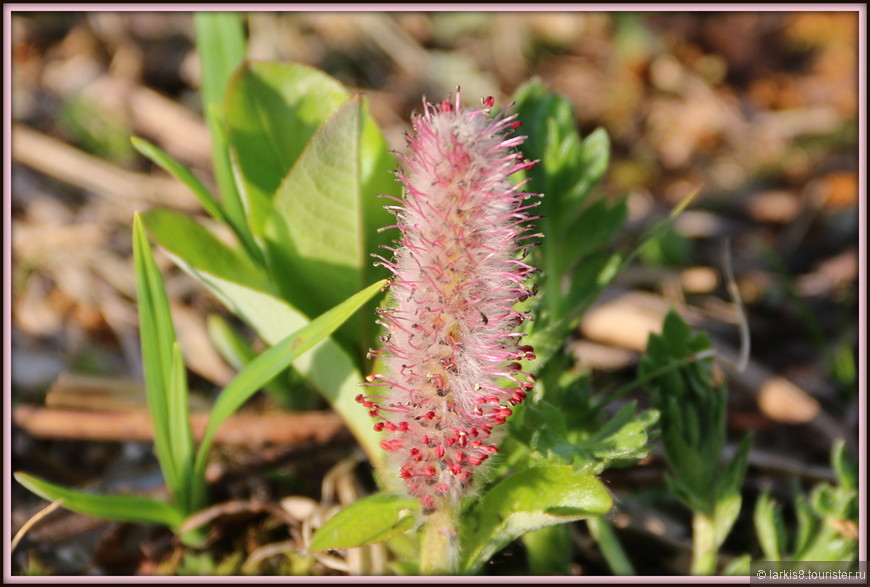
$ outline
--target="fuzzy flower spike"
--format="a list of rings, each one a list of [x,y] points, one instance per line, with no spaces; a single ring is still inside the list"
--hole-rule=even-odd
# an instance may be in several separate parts
[[[521,260],[538,234],[529,234],[529,210],[537,204],[509,176],[533,165],[514,149],[526,138],[512,135],[517,126],[516,115],[490,115],[494,98],[485,98],[481,109],[463,110],[458,90],[453,103],[446,101],[437,106],[424,102],[422,115],[415,115],[408,141],[411,156],[399,156],[404,170],[396,174],[404,186],[404,201],[386,207],[395,214],[401,234],[392,262],[382,258],[378,261],[393,272],[390,307],[378,309],[379,321],[389,332],[381,338],[385,346],[371,354],[384,357],[387,374],[369,375],[367,385],[381,388],[381,394],[356,397],[377,421],[374,428],[387,434],[380,446],[391,454],[411,495],[418,497],[427,515],[455,503],[471,491],[473,474],[496,452],[499,428],[534,385],[534,378],[523,370],[519,360],[534,358],[532,347],[522,344],[518,327],[528,317],[513,306],[532,295],[525,282],[534,268]]]

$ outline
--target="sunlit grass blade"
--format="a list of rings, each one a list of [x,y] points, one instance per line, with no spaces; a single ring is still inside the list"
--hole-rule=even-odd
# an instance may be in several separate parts
[[[231,168],[226,134],[224,130],[224,99],[228,81],[232,73],[244,59],[246,54],[246,45],[242,20],[238,14],[230,12],[204,12],[195,14],[196,43],[201,66],[203,109],[211,137],[214,173],[222,198],[224,211],[232,226],[252,254],[255,250],[250,248],[253,243],[248,227],[246,215],[236,188]]]
[[[166,392],[169,384],[168,376],[172,367],[172,349],[176,339],[168,301],[161,277],[155,263],[138,214],[134,215],[133,242],[140,328],[140,339],[148,405],[154,428],[154,444],[164,478],[174,497],[178,500],[179,470],[172,451]]]
[[[221,393],[212,409],[210,418],[197,454],[196,464],[197,480],[201,480],[216,430],[226,418],[234,412],[257,391],[288,366],[298,357],[312,348],[331,334],[354,313],[383,288],[387,281],[381,280],[359,292],[317,318],[264,352],[245,367]]]
[[[178,508],[185,513],[190,513],[206,505],[199,495],[195,497],[191,494],[193,474],[194,445],[190,421],[187,378],[186,370],[180,348],[176,342],[172,350],[172,365],[169,377],[167,404],[168,409],[167,418],[169,425],[169,434],[172,450],[179,474],[178,487]]]
[[[166,503],[152,499],[138,496],[96,495],[61,487],[24,473],[19,472],[14,474],[15,479],[29,490],[43,498],[52,501],[60,499],[63,507],[75,512],[108,520],[136,523],[159,524],[167,525],[174,530],[180,526],[184,518],[181,512]]]
[[[184,184],[192,191],[208,214],[220,222],[229,223],[227,218],[219,203],[205,186],[184,166],[155,145],[138,137],[131,137],[131,142],[138,152],[169,173]]]

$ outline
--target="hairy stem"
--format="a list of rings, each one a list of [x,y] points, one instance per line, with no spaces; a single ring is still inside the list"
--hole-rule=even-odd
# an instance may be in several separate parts
[[[452,503],[444,503],[442,507],[428,515],[422,529],[420,560],[420,575],[458,575],[459,555],[459,548],[457,536],[458,506]]]

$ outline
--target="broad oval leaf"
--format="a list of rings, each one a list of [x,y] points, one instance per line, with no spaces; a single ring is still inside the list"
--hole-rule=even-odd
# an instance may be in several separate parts
[[[308,550],[314,552],[330,549],[352,548],[383,541],[407,531],[414,526],[420,506],[418,500],[385,493],[378,493],[359,500],[339,512],[324,523],[314,536]]]
[[[605,488],[592,474],[575,470],[571,466],[551,465],[526,470],[502,481],[485,494],[470,518],[464,521],[461,540],[464,558],[462,565],[463,572],[470,574],[476,572],[497,552],[512,541],[527,532],[544,527],[606,514],[612,506],[612,498]]]
[[[290,302],[308,315],[316,315],[360,288],[364,258],[360,203],[359,139],[360,131],[360,100],[356,98],[346,103],[317,131],[278,188],[264,227],[264,234],[273,271],[282,286],[282,293]]]
[[[299,64],[264,62],[249,62],[242,65],[230,80],[225,104],[230,146],[235,155],[244,186],[249,223],[255,235],[259,235],[270,206],[272,195],[316,131],[350,95],[339,82],[319,70]]]
[[[97,495],[65,488],[18,471],[14,476],[17,481],[34,493],[50,501],[61,499],[63,507],[75,512],[108,520],[136,523],[159,524],[168,526],[175,531],[185,519],[181,512],[166,503],[152,499],[138,496],[106,495]]]

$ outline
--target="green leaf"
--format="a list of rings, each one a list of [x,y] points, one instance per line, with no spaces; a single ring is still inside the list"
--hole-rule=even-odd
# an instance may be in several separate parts
[[[378,493],[359,500],[345,508],[326,521],[314,536],[308,551],[315,552],[330,549],[352,548],[387,540],[410,529],[415,525],[420,506],[419,500],[400,497],[392,494]]]
[[[574,187],[572,196],[577,200],[581,201],[585,199],[591,188],[601,181],[609,166],[610,150],[610,143],[608,133],[602,128],[598,128],[583,140],[578,174],[580,179]]]
[[[525,470],[506,479],[489,490],[477,506],[472,518],[463,520],[461,540],[463,555],[462,570],[466,573],[475,573],[497,552],[513,540],[527,532],[548,526],[605,514],[612,507],[612,498],[600,482],[591,474],[577,471],[566,465],[550,465]]]
[[[230,158],[225,129],[224,105],[227,86],[232,73],[244,60],[246,51],[244,32],[241,18],[233,12],[203,12],[195,14],[196,41],[201,67],[203,109],[211,138],[213,163],[216,180],[223,198],[223,209],[233,228],[253,254],[253,243],[246,220],[244,209],[235,185],[230,163]]]
[[[765,491],[759,496],[754,513],[754,523],[759,542],[764,553],[764,560],[771,561],[781,561],[785,551],[786,545],[786,531],[783,520],[776,503],[770,496],[769,491]]]
[[[193,486],[193,474],[194,444],[190,421],[187,379],[187,373],[179,345],[175,343],[172,349],[172,362],[167,391],[167,416],[169,432],[169,441],[172,447],[179,474],[179,492],[181,500],[178,504],[179,509],[186,513],[190,513],[205,505],[205,495],[199,496],[192,495],[190,491]]]
[[[152,210],[145,214],[144,221],[154,238],[180,267],[207,287],[226,307],[252,327],[270,345],[276,345],[289,334],[307,325],[309,320],[297,310],[271,292],[271,285],[263,272],[244,257],[229,249],[198,223],[174,212]],[[362,379],[356,364],[334,340],[327,338],[312,352],[299,357],[294,363],[294,368],[321,392],[345,421],[375,466],[380,466],[384,454],[379,446],[380,438],[365,417],[360,417],[360,407],[354,399],[359,392],[358,384]]]
[[[535,575],[570,575],[572,556],[570,528],[566,525],[551,525],[526,533],[520,538],[525,548],[530,574]]]
[[[64,507],[75,512],[103,519],[124,522],[154,524],[163,524],[174,530],[180,526],[184,518],[182,512],[163,502],[138,496],[96,495],[61,487],[18,471],[14,476],[16,480],[34,493],[45,499],[52,501],[60,499]]]
[[[219,395],[214,405],[197,454],[196,463],[197,479],[203,474],[215,432],[223,421],[233,413],[258,390],[275,376],[286,368],[298,357],[314,347],[327,337],[386,285],[385,279],[364,289],[306,325],[260,355],[243,369]]]
[[[131,142],[138,152],[169,173],[188,187],[198,199],[207,213],[220,222],[228,223],[228,220],[218,202],[205,186],[185,167],[159,148],[151,143],[138,137],[131,137]]]
[[[272,196],[315,132],[350,95],[338,81],[318,70],[304,65],[266,62],[251,62],[243,65],[231,79],[226,98],[226,118],[229,130],[229,142],[234,153],[243,184],[249,223],[254,234],[260,235],[270,207]]]
[[[724,567],[721,574],[724,576],[748,576],[750,573],[750,564],[752,560],[750,555],[744,554],[734,559]]]
[[[187,216],[174,211],[162,209],[152,209],[145,213],[142,218],[145,226],[155,241],[172,256],[189,266],[227,280],[268,293],[275,293],[267,275],[246,256],[227,246],[202,225]]]
[[[337,303],[361,287],[362,267],[370,261],[364,257],[365,242],[361,224],[359,146],[361,100],[357,97],[343,104],[315,134],[278,188],[264,226],[264,235],[273,273],[278,279],[284,297],[307,315],[314,316]]]
[[[177,505],[184,508],[188,501],[188,486],[185,481],[190,477],[183,455],[192,448],[185,445],[176,445],[173,441],[179,432],[172,427],[176,422],[169,411],[178,399],[172,397],[174,365],[173,351],[176,341],[168,300],[161,276],[154,260],[138,214],[134,215],[133,242],[140,328],[140,336],[147,400],[154,428],[155,448],[163,475]]]

